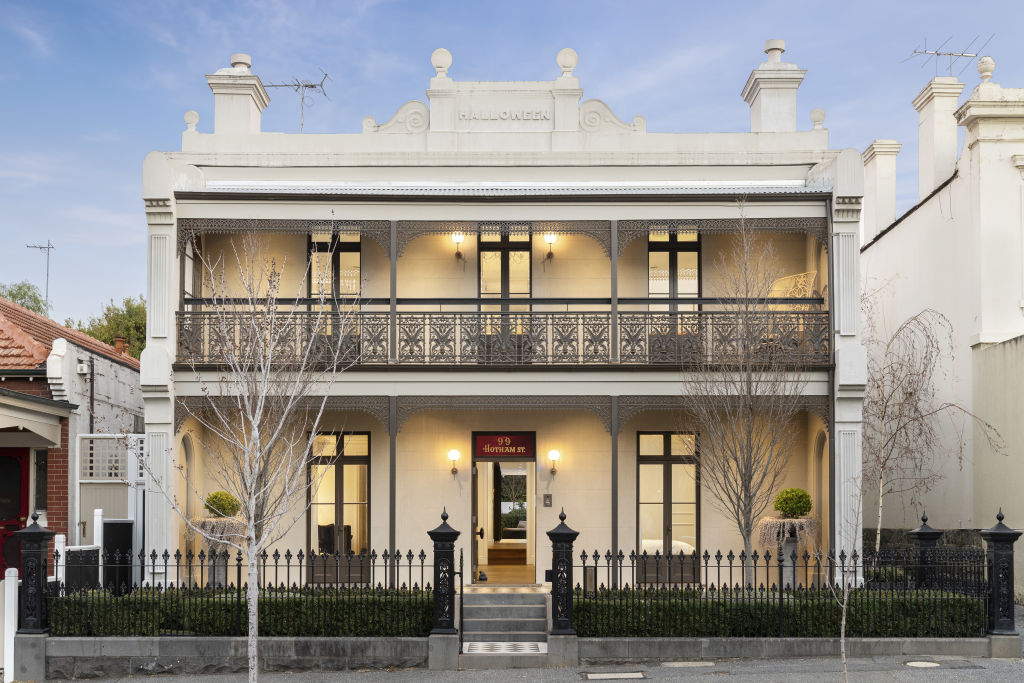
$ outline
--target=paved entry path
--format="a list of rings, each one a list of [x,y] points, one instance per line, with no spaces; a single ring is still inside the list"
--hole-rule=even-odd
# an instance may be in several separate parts
[[[636,680],[638,674],[648,680],[706,681],[721,678],[728,680],[764,683],[798,681],[841,681],[841,665],[836,658],[769,660],[720,660],[711,665],[665,664],[606,666],[590,666],[562,669],[529,669],[494,671],[433,672],[421,669],[393,670],[375,670],[329,673],[264,674],[259,678],[267,683],[281,683],[345,681],[370,682],[473,681],[500,683],[507,681],[541,681]],[[850,681],[964,681],[969,680],[1018,682],[1024,680],[1024,661],[930,657],[880,657],[851,659],[849,663]],[[225,675],[108,679],[134,683],[157,681],[220,683],[245,683],[245,674]],[[938,667],[914,668],[906,665],[911,662],[936,662]],[[592,677],[586,674],[605,674]],[[618,674],[610,678],[606,674]]]

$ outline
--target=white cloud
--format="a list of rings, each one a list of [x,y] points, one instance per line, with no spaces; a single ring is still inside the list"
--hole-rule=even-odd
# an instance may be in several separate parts
[[[48,40],[41,34],[37,31],[25,25],[13,26],[14,31],[41,56],[49,56],[51,52]]]
[[[720,59],[729,52],[724,42],[711,45],[698,45],[678,48],[663,54],[642,64],[628,64],[616,74],[611,74],[602,79],[598,85],[600,96],[610,100],[627,98],[653,90],[665,90],[668,85],[677,84],[680,90],[686,85],[678,82],[683,76],[705,71],[707,66],[712,62]],[[701,78],[706,78],[708,73],[700,73]]]
[[[72,228],[75,224],[80,225],[85,229],[69,231],[77,241],[86,243],[101,242],[123,244],[143,243],[146,232],[146,219],[141,209],[136,212],[114,211],[106,207],[86,204],[77,204],[70,207],[61,209],[57,213],[68,222],[67,228]],[[92,230],[97,226],[105,228],[101,231]]]

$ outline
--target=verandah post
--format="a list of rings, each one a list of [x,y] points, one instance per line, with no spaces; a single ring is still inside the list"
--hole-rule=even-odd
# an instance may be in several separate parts
[[[455,596],[454,583],[455,568],[454,561],[454,551],[455,543],[461,532],[454,529],[447,523],[448,515],[445,508],[441,516],[442,523],[434,529],[427,532],[433,543],[434,549],[434,624],[431,634],[456,634],[454,600]]]
[[[552,602],[552,635],[575,635],[572,616],[573,610],[573,543],[580,533],[571,529],[565,523],[566,516],[563,508],[559,515],[560,523],[556,528],[546,532],[552,543],[552,568],[550,573]]]
[[[1003,524],[1004,515],[1000,509],[997,515],[997,524],[988,529],[979,532],[986,543],[989,584],[987,633],[994,635],[1016,635],[1014,619],[1014,552],[1013,545],[1022,534]]]

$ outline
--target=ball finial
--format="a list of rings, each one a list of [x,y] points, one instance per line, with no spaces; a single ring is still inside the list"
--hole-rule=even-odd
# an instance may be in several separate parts
[[[927,517],[926,511],[923,510],[921,517],[921,519],[922,525],[926,525],[928,520],[928,515]]]
[[[196,126],[199,120],[199,114],[194,110],[188,110],[184,115],[184,120],[187,125],[187,130],[191,132],[196,132]]]
[[[563,76],[571,76],[575,67],[578,63],[578,54],[571,48],[564,48],[558,52],[556,59],[557,64],[561,68]]]
[[[447,522],[447,521],[449,517],[447,512],[446,511],[446,507],[443,507],[442,515],[441,516],[442,522]]]
[[[987,82],[991,79],[995,66],[995,60],[989,56],[983,56],[978,60],[977,67],[978,72],[983,82]]]
[[[431,63],[435,70],[438,77],[447,76],[447,72],[452,63],[452,55],[446,48],[438,48],[431,54]]]
[[[997,522],[1002,523],[1004,519],[1004,515],[1000,506],[998,513],[997,514]]]
[[[39,517],[39,512],[35,510],[31,516],[33,523],[33,524],[37,524]]]
[[[566,518],[566,515],[564,511],[564,507],[563,507],[560,512],[559,517],[560,522],[564,522]]]
[[[810,118],[814,129],[823,129],[823,123],[826,117],[825,111],[820,108],[815,108],[810,113]]]

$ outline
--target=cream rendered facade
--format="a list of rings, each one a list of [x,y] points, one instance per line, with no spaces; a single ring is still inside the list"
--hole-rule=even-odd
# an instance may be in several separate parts
[[[889,329],[926,308],[933,308],[950,319],[955,339],[955,356],[937,399],[955,401],[996,427],[1007,443],[1007,456],[993,454],[983,434],[969,426],[963,436],[951,425],[943,433],[951,444],[963,437],[966,456],[961,470],[950,456],[936,463],[945,477],[923,500],[931,525],[937,528],[988,529],[1001,506],[1009,525],[1024,525],[1024,504],[1018,492],[1023,471],[1019,455],[1024,444],[1020,429],[1020,382],[1024,380],[1021,338],[1024,326],[1024,89],[1003,87],[992,81],[995,61],[983,56],[977,63],[981,81],[962,104],[958,100],[965,85],[953,77],[936,77],[912,101],[919,114],[919,203],[900,217],[894,215],[894,164],[900,145],[895,140],[876,140],[865,151],[864,247],[861,259],[862,283],[870,290],[878,289],[882,322]],[[922,512],[904,501],[890,500],[882,524],[888,528],[912,528]],[[1017,592],[1024,593],[1024,566],[1018,558]],[[873,499],[865,502],[866,524],[874,524]],[[958,149],[958,126],[965,130],[962,149]]]
[[[189,111],[180,152],[152,152],[143,163],[143,190],[149,228],[149,340],[141,363],[150,453],[165,457],[166,472],[183,463],[190,424],[174,405],[200,393],[201,380],[176,367],[189,317],[185,288],[188,250],[201,239],[203,252],[225,248],[232,232],[260,231],[268,250],[290,263],[306,263],[311,230],[329,222],[358,237],[361,316],[381,326],[381,355],[364,358],[335,384],[323,430],[367,434],[367,548],[420,549],[444,507],[469,558],[474,529],[492,529],[494,513],[473,505],[473,436],[482,432],[534,434],[536,455],[528,464],[527,559],[540,582],[551,557],[546,532],[564,507],[581,548],[630,552],[646,544],[638,529],[638,446],[640,434],[685,432],[676,407],[688,388],[685,366],[653,357],[650,315],[671,305],[651,301],[654,234],[699,244],[698,266],[689,281],[708,320],[714,316],[715,261],[741,218],[773,240],[782,272],[805,287],[796,315],[819,321],[821,341],[815,361],[800,371],[807,406],[791,456],[787,485],[807,488],[819,503],[824,545],[849,550],[859,547],[856,502],[861,460],[861,408],[866,358],[858,337],[859,219],[864,174],[856,151],[830,149],[821,110],[811,112],[812,128],[798,131],[795,94],[805,72],[782,60],[782,41],[767,41],[767,60],[751,72],[742,94],[752,109],[750,133],[649,134],[642,116],[624,123],[599,100],[582,101],[573,50],[559,52],[555,80],[531,82],[459,82],[447,75],[453,59],[445,49],[435,51],[426,102],[410,101],[384,124],[367,117],[358,134],[298,135],[261,132],[260,114],[270,101],[247,55],[233,55],[232,66],[207,77],[215,99],[214,133],[197,131],[198,114]],[[543,352],[525,361],[521,347],[502,363],[488,364],[467,356],[435,361],[438,315],[471,321],[483,307],[482,254],[503,248],[525,254],[528,292],[509,291],[511,275],[502,274],[502,300],[544,330]],[[699,493],[694,547],[701,552],[742,548],[739,536],[705,492]],[[146,537],[179,546],[182,526],[153,491]],[[316,530],[305,520],[280,545],[295,549],[315,543]],[[567,316],[572,320],[571,359],[555,356],[554,338]],[[202,455],[192,441],[187,447],[195,481],[204,482]],[[491,467],[479,467],[476,494],[486,494]],[[300,270],[285,268],[283,291],[300,284]],[[579,329],[597,329],[597,352]],[[629,320],[643,331],[627,343]],[[453,474],[448,452],[461,453]],[[552,474],[551,449],[561,454]]]

